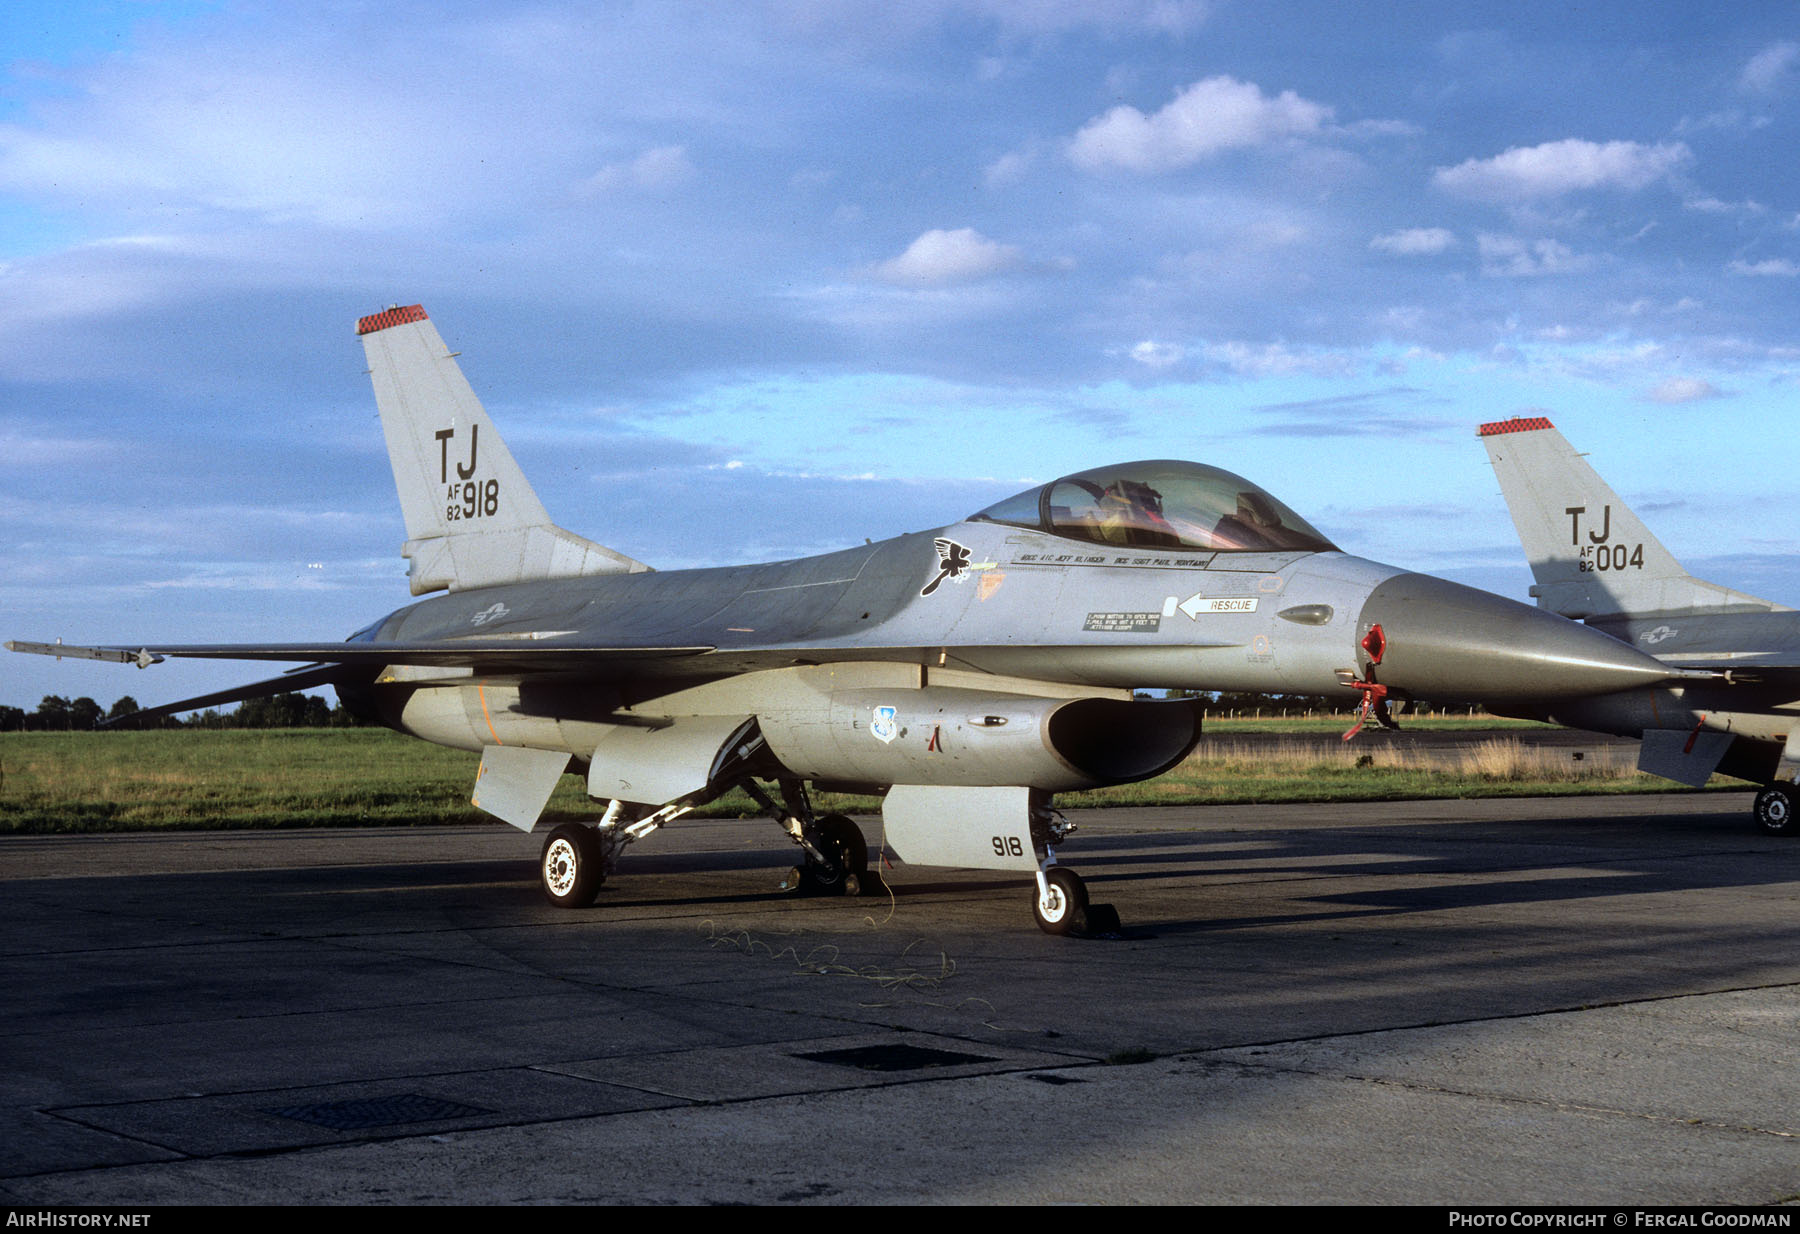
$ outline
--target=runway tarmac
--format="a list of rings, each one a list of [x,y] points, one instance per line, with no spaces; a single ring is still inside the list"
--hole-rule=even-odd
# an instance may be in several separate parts
[[[1121,938],[1058,940],[1033,926],[1024,880],[899,868],[892,898],[790,900],[773,891],[792,851],[769,823],[680,823],[633,849],[593,910],[570,913],[542,903],[534,880],[537,843],[498,824],[464,829],[1,838],[0,1199],[12,1204],[754,1202],[1636,1204],[1795,1204],[1800,1182],[1800,845],[1752,830],[1747,793],[1623,797],[1091,811],[1062,855],[1124,919]]]

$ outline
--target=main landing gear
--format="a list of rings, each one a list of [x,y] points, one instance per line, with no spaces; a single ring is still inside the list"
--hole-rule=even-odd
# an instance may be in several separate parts
[[[555,828],[545,842],[540,859],[541,886],[548,902],[559,907],[583,908],[592,904],[604,882],[606,874],[603,842],[594,829],[580,824],[566,823]]]
[[[672,804],[638,818],[624,803],[614,800],[596,826],[568,822],[557,826],[546,839],[539,862],[540,885],[547,902],[558,907],[577,909],[592,905],[624,846],[693,809],[693,804]]]
[[[869,874],[867,843],[856,823],[843,814],[814,815],[803,781],[784,778],[778,781],[784,801],[778,805],[751,781],[742,786],[787,833],[804,852],[802,864],[793,868],[780,885],[779,890],[814,896],[857,896],[874,889],[879,876]]]
[[[1800,787],[1788,782],[1776,782],[1765,786],[1756,797],[1753,810],[1756,823],[1767,835],[1792,836],[1800,833],[1800,828],[1796,824],[1796,811],[1800,806]]]
[[[736,751],[738,764],[708,783],[706,789],[647,812],[614,799],[596,826],[568,823],[557,826],[544,842],[539,867],[541,886],[547,902],[566,909],[591,906],[624,847],[735,787],[741,788],[778,822],[805,855],[780,888],[806,895],[855,896],[876,888],[880,879],[868,869],[868,845],[854,821],[841,814],[814,815],[803,782],[783,777],[778,780],[783,801],[778,803],[754,779],[749,765],[760,748],[760,739]]]
[[[808,856],[803,865],[794,869],[782,888],[797,890],[800,894],[858,896],[869,881],[867,844],[860,830],[852,820],[842,814],[831,814],[819,818],[813,823],[819,836],[813,844],[829,859],[822,862]]]

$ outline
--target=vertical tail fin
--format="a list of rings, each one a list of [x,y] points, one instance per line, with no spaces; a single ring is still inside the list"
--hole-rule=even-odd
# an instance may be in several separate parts
[[[356,329],[363,342],[408,535],[402,554],[408,559],[411,591],[416,595],[447,588],[453,591],[529,580],[644,571],[650,567],[554,525],[421,306],[413,304],[361,318]]]
[[[1544,417],[1518,417],[1481,425],[1479,431],[1537,583],[1530,590],[1542,607],[1571,618],[1588,619],[1724,608],[1767,610],[1778,607],[1770,602],[1692,577],[1595,471]]]

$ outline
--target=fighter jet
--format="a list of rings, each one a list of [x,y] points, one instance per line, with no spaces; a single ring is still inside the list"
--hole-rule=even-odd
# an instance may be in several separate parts
[[[408,535],[402,550],[416,602],[363,627],[342,643],[85,647],[15,642],[10,649],[149,665],[170,656],[298,662],[285,676],[141,712],[148,716],[329,683],[346,704],[404,733],[480,754],[472,804],[529,833],[562,775],[575,770],[604,809],[596,823],[556,826],[539,854],[543,893],[557,906],[590,905],[625,845],[738,787],[782,826],[800,851],[786,885],[799,892],[850,894],[873,885],[866,838],[847,816],[814,811],[807,788],[882,794],[882,843],[905,863],[1013,871],[1035,879],[1035,920],[1051,934],[1090,929],[1086,885],[1056,857],[1072,826],[1052,805],[1057,792],[1147,779],[1180,763],[1201,737],[1201,712],[1191,699],[1140,699],[1137,688],[1293,692],[1361,699],[1366,715],[1385,721],[1389,700],[1508,703],[1539,698],[1548,689],[1575,697],[1658,684],[1678,672],[1598,631],[1471,588],[1348,555],[1262,487],[1217,467],[1165,459],[1096,467],[1037,486],[942,528],[796,561],[662,572],[553,524],[420,305],[391,308],[358,321]]]
[[[1800,771],[1800,613],[1777,603],[1694,578],[1545,417],[1518,417],[1481,425],[1479,431],[1537,582],[1529,590],[1543,610],[1578,620],[1673,666],[1711,676],[1655,683],[1622,692],[1498,704],[1494,711],[1640,739],[1639,769],[1697,787],[1717,772],[1763,785],[1754,802],[1755,821],[1769,834],[1795,835],[1796,773]]]

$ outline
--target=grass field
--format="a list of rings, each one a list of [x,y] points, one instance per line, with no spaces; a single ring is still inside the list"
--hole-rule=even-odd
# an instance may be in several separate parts
[[[321,729],[0,734],[0,833],[29,833],[166,828],[203,829],[469,823],[489,818],[468,804],[478,758],[382,730]],[[1574,761],[1567,752],[1529,748],[1500,728],[1470,749],[1443,754],[1365,749],[1353,743],[1322,752],[1306,746],[1232,741],[1232,733],[1339,731],[1346,725],[1340,717],[1314,722],[1270,719],[1208,722],[1208,737],[1184,765],[1144,783],[1058,796],[1061,807],[1206,804],[1677,791],[1669,782],[1635,772],[1631,750]],[[565,776],[546,813],[546,819],[590,819],[598,813],[577,776]],[[749,799],[733,793],[699,812],[711,816],[754,815]],[[822,796],[819,805],[846,812],[874,810],[875,799]]]
[[[1207,712],[1204,731],[1209,735],[1232,733],[1343,733],[1355,722],[1353,712],[1327,713],[1292,716],[1265,716],[1236,713],[1223,715]],[[1434,712],[1400,717],[1402,725],[1407,731],[1475,731],[1499,733],[1546,729],[1556,727],[1538,721],[1509,719],[1477,713],[1451,712]]]

